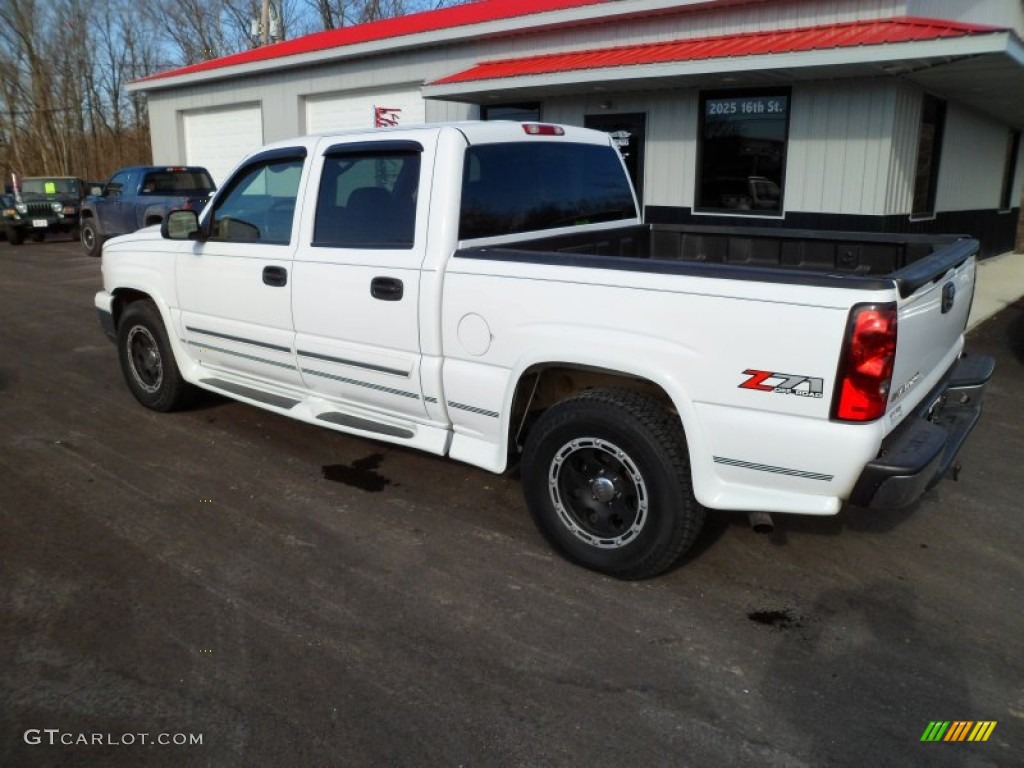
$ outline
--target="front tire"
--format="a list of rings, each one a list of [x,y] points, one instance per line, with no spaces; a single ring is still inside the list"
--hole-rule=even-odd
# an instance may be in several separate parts
[[[33,242],[43,242],[45,239],[45,232],[32,232],[31,238]]]
[[[177,410],[187,405],[194,394],[194,388],[183,379],[175,361],[162,320],[155,305],[147,300],[133,302],[125,310],[118,325],[118,351],[123,374],[130,391],[141,404],[153,410],[164,412]]]
[[[538,528],[555,547],[579,565],[622,579],[640,579],[653,577],[673,566],[692,545],[703,524],[705,512],[693,495],[686,443],[681,423],[652,397],[631,390],[595,389],[583,392],[547,410],[530,432],[524,449],[522,474],[525,499]]]
[[[6,237],[9,243],[13,246],[18,246],[22,244],[24,240],[24,232],[18,228],[10,227],[6,229]]]
[[[103,239],[96,227],[94,219],[87,219],[80,223],[80,239],[83,247],[88,255],[92,257],[99,257],[102,252]]]

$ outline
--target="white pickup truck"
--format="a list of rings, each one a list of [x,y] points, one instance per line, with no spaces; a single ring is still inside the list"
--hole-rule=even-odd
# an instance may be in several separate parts
[[[981,395],[994,367],[991,358],[962,356],[963,334],[973,295],[977,243],[969,238],[643,225],[622,160],[607,134],[547,124],[462,123],[309,137],[273,144],[247,157],[203,211],[174,211],[161,225],[108,241],[103,250],[104,289],[94,299],[105,331],[115,340],[127,386],[143,405],[162,412],[182,407],[197,386],[312,424],[449,456],[499,474],[519,462],[527,505],[548,540],[576,563],[623,578],[647,578],[675,565],[697,536],[708,509],[832,515],[844,504],[889,507],[910,504],[944,475],[980,415]]]

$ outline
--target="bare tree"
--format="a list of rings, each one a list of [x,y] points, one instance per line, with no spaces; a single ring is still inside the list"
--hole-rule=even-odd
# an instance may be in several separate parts
[[[4,90],[6,112],[10,113],[11,133],[17,136],[13,166],[52,167],[55,172],[62,172],[68,163],[60,150],[65,143],[58,129],[62,113],[74,107],[56,101],[59,92],[48,52],[49,47],[43,37],[44,31],[51,28],[56,20],[53,7],[30,0],[2,0],[2,15],[9,23],[0,26],[0,38],[8,51],[7,64],[11,67],[3,76],[5,80]],[[59,155],[53,156],[56,148]]]
[[[7,23],[0,26],[0,165],[6,183],[12,170],[24,175],[55,174],[92,177],[103,176],[119,165],[143,161],[149,155],[148,124],[144,102],[126,95],[124,83],[155,71],[158,49],[147,24],[141,23],[132,0],[109,0],[102,15],[89,0],[0,0],[0,11]]]
[[[428,10],[434,10],[444,7],[465,4],[471,0],[307,0],[307,5],[315,11],[322,29],[326,30]]]
[[[177,0],[173,3],[151,2],[145,5],[147,16],[170,46],[174,49],[175,57],[183,64],[190,64],[235,53],[248,48],[248,20],[237,12],[237,7],[227,0]]]
[[[106,0],[101,5],[92,0],[0,0],[0,153],[1,187],[9,182],[12,170],[22,175],[62,174],[101,179],[122,165],[148,162],[151,152],[145,96],[138,92],[127,94],[125,84],[166,69],[226,55],[252,47],[251,24],[258,17],[263,0]],[[308,33],[458,4],[466,0],[273,0],[283,37]]]

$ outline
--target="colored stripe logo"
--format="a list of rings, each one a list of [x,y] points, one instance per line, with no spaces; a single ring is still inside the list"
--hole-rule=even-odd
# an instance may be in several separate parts
[[[997,724],[997,721],[931,721],[928,725],[920,739],[923,742],[936,742],[940,741],[953,742],[969,741],[974,742],[983,742],[988,740]]]

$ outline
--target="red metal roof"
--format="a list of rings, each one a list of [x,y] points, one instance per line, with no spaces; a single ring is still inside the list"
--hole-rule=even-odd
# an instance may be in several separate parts
[[[582,70],[764,54],[783,53],[952,38],[1003,31],[996,27],[910,17],[897,17],[885,19],[781,30],[679,40],[670,42],[618,47],[484,62],[464,71],[433,81],[430,85],[438,85]]]
[[[462,5],[428,11],[317,33],[155,74],[135,82],[145,82],[254,62],[264,61],[362,43],[389,39],[409,35],[465,26],[606,2],[611,0],[486,0]]]

